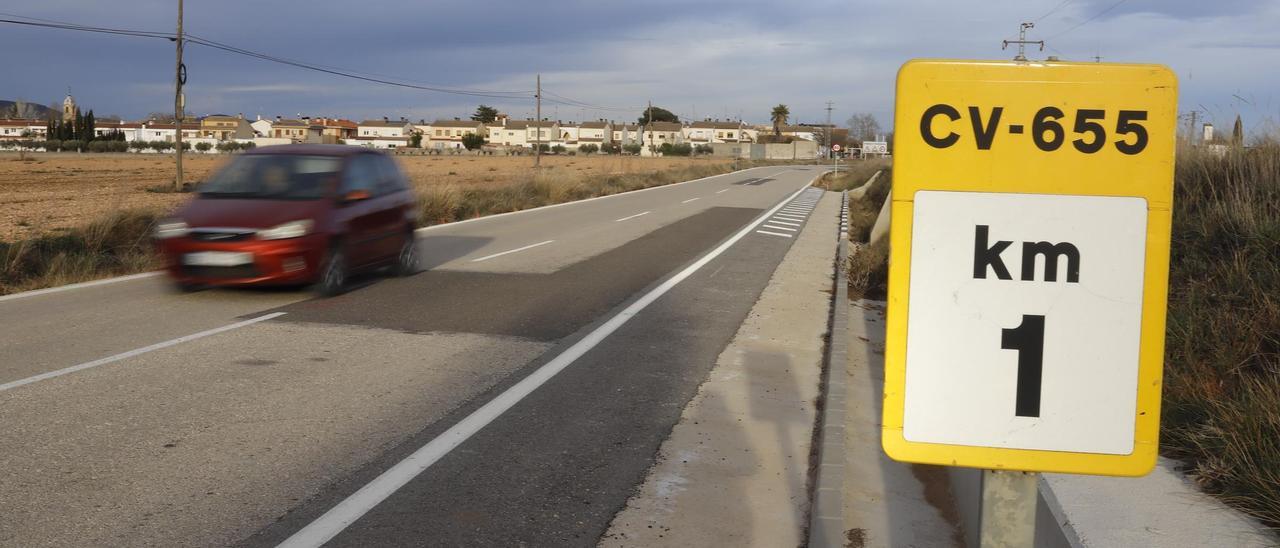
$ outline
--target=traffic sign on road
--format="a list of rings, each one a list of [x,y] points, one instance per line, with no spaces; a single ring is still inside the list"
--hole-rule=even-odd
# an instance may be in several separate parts
[[[995,469],[1142,476],[1154,466],[1157,451],[1168,267],[1176,113],[1176,79],[1162,66],[1048,62],[913,61],[903,66],[898,76],[886,353],[883,446],[896,460]]]
[[[832,150],[837,152],[841,150],[841,145],[837,144],[833,144],[832,146]]]

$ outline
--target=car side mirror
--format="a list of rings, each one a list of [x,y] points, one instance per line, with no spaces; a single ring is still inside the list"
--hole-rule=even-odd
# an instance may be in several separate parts
[[[369,199],[372,195],[366,190],[352,190],[343,196],[343,202],[355,202]]]

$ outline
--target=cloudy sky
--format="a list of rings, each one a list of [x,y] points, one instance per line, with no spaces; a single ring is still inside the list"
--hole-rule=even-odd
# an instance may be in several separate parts
[[[518,117],[532,116],[534,77],[541,72],[545,91],[544,116],[564,120],[635,118],[648,99],[687,118],[742,118],[750,122],[766,122],[771,105],[786,103],[798,122],[824,121],[826,101],[834,102],[833,119],[841,122],[854,112],[871,112],[887,127],[891,120],[895,72],[910,58],[1009,58],[1000,40],[1016,37],[1019,21],[1035,21],[1032,38],[1048,40],[1049,49],[1031,56],[1058,55],[1065,59],[1163,63],[1173,68],[1180,78],[1182,108],[1202,110],[1221,127],[1229,127],[1238,112],[1252,132],[1280,130],[1280,0],[997,0],[724,1],[714,0],[407,1],[403,0],[186,0],[186,30],[196,36],[242,48],[401,82],[498,93],[496,98],[430,92],[352,80],[193,45],[188,46],[188,112],[256,115],[431,118],[466,116],[482,101]],[[165,40],[82,33],[0,24],[0,49],[8,67],[0,83],[0,98],[59,103],[68,85],[79,102],[99,113],[138,117],[172,108],[173,45]],[[173,32],[177,0],[43,0],[36,2],[7,1],[0,4],[1,19],[22,16],[100,26]]]

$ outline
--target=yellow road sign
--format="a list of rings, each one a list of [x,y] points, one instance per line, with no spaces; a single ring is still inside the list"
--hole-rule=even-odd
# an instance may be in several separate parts
[[[1167,286],[1176,118],[1176,78],[1163,66],[1062,62],[910,61],[899,71],[896,100],[883,433],[883,447],[895,460],[982,468],[1115,475],[1144,475],[1154,466],[1157,453]]]

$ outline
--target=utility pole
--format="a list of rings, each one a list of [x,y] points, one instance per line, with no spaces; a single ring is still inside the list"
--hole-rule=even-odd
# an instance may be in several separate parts
[[[1025,54],[1025,45],[1030,44],[1038,44],[1040,51],[1044,50],[1044,40],[1034,41],[1026,40],[1026,33],[1028,29],[1034,28],[1034,23],[1030,22],[1024,22],[1020,24],[1019,40],[1003,40],[1002,50],[1007,48],[1010,44],[1018,44],[1018,53],[1014,60],[1017,61],[1027,61]]]
[[[535,129],[536,133],[535,142],[535,168],[540,167],[541,145],[541,97],[540,72],[536,78],[536,114]]]
[[[642,146],[642,153],[644,146],[644,137],[645,133],[649,131],[653,122],[652,117],[652,103],[651,98],[648,102],[646,118],[646,123],[644,127],[641,132],[640,139],[640,143]]]
[[[178,7],[177,30],[175,38],[176,45],[175,88],[175,154],[176,162],[175,191],[182,191],[184,182],[182,158],[182,123],[184,116],[183,109],[184,105],[183,88],[186,79],[185,68],[183,64],[183,45],[184,40],[183,23],[183,0],[178,0]]]
[[[833,128],[831,120],[831,115],[833,108],[833,101],[827,101],[826,104],[827,105],[826,109],[827,113],[826,126],[824,129],[824,137],[828,158],[833,156],[831,149],[833,132]]]

